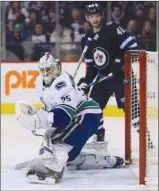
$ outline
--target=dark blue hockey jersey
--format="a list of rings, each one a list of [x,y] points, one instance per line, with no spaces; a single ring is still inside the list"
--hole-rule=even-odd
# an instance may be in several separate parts
[[[82,48],[84,48],[86,42],[89,36],[93,39],[90,43],[89,47],[85,56],[85,62],[87,63],[88,67],[87,66],[86,82],[89,83],[94,79],[98,72],[103,75],[108,75],[106,74],[112,73],[116,75],[122,75],[119,73],[123,72],[124,60],[124,54],[125,50],[137,49],[138,46],[135,38],[133,37],[122,28],[118,25],[115,23],[110,22],[108,23],[103,23],[103,24],[100,31],[94,34],[92,29],[83,37],[81,42],[82,44]]]

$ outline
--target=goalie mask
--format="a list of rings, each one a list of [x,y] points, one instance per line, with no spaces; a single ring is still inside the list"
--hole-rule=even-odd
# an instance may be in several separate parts
[[[56,56],[52,56],[52,55],[48,53],[44,53],[46,54],[40,59],[38,67],[40,72],[43,77],[44,82],[46,86],[50,86],[56,77],[60,75],[61,71],[61,64],[59,60]]]

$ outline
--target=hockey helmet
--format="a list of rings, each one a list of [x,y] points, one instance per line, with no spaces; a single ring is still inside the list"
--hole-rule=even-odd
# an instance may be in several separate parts
[[[52,55],[49,53],[44,53],[46,54],[42,57],[40,59],[38,66],[40,72],[43,77],[43,79],[45,83],[46,86],[47,84],[47,86],[51,85],[53,81],[56,77],[60,75],[61,71],[61,65],[60,61],[57,57]]]
[[[101,7],[99,3],[93,3],[88,5],[87,5],[85,9],[85,14],[88,15],[96,14],[97,13],[102,14],[103,12]]]

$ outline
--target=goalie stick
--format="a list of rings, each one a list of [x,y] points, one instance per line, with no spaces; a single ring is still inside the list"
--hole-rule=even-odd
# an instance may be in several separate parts
[[[27,167],[30,161],[28,160],[29,161],[20,162],[15,165],[14,169],[16,170],[20,170]]]
[[[107,154],[107,156],[110,156],[108,148],[108,141],[104,142],[100,142],[96,144],[95,142],[90,142],[85,144],[84,149],[88,150],[93,149],[97,150],[98,151],[104,149]],[[15,170],[20,170],[27,167],[30,161],[31,160],[26,160],[28,161],[21,162],[16,164],[14,167]]]
[[[89,36],[86,42],[85,46],[82,53],[78,63],[78,65],[74,73],[73,78],[75,79],[76,76],[81,64],[84,57],[86,53],[90,43],[92,40]]]
[[[53,135],[48,132],[52,132],[52,129],[51,128],[45,131],[47,132],[43,135],[35,134],[37,133],[33,131],[32,133],[36,136],[42,136],[45,140],[46,138],[47,142],[51,141],[51,136]],[[14,168],[15,170],[19,170],[27,167],[30,161],[29,159],[28,161],[20,162],[16,164]]]

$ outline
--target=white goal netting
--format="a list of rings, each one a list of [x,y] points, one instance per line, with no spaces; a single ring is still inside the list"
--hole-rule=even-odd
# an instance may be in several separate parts
[[[131,155],[132,163],[130,167],[134,174],[140,179],[142,175],[144,166],[143,167],[141,163],[140,158],[146,156],[145,163],[146,161],[145,174],[145,178],[146,184],[158,184],[158,52],[146,52],[146,66],[145,64],[146,73],[144,81],[145,81],[145,86],[140,84],[141,78],[142,77],[141,72],[145,72],[140,70],[139,64],[144,64],[140,62],[139,55],[131,55],[131,94],[131,107],[130,111],[131,115]],[[146,112],[145,122],[146,126],[146,150],[144,153],[144,146],[139,147],[140,139],[138,131],[140,131],[140,113]],[[146,111],[141,108],[141,99],[145,99],[146,107]],[[140,98],[140,94],[143,92],[147,93],[146,94],[146,98]],[[143,153],[142,156],[140,156],[140,153]]]

